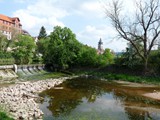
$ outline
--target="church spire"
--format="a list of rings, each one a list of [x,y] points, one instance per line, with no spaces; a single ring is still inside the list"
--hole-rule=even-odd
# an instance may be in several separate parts
[[[98,43],[98,52],[99,54],[103,54],[104,50],[103,49],[103,45],[102,47],[103,43],[101,37]]]

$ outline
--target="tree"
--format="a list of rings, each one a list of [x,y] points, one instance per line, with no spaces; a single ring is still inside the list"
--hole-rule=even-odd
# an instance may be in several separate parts
[[[2,52],[6,52],[7,48],[8,41],[6,36],[4,35],[0,32],[0,51]]]
[[[45,30],[44,26],[42,26],[39,33],[38,38],[39,40],[42,39],[46,38],[47,36],[46,30]]]
[[[21,34],[19,30],[15,28],[11,28],[11,39],[9,40],[13,40],[12,41],[17,39],[17,37]]]
[[[10,64],[10,60],[12,64],[12,60],[13,62],[14,60],[10,51],[7,51],[8,47],[8,42],[9,42],[11,41],[7,40],[7,37],[0,32],[0,64]]]
[[[15,44],[13,55],[17,64],[27,64],[31,62],[33,57],[36,46],[34,42],[33,38],[27,35],[19,35],[17,38],[17,39],[14,44]]]
[[[49,64],[55,66],[59,66],[59,67],[64,69],[69,67],[70,66],[74,64],[74,60],[75,62],[77,57],[77,52],[78,52],[80,47],[79,46],[80,43],[76,40],[76,36],[75,35],[69,28],[65,27],[63,28],[59,26],[55,26],[57,27],[54,27],[54,31],[50,34],[49,39],[49,41],[45,44],[46,48],[43,55],[44,60],[46,64]]]
[[[154,50],[153,52],[152,50],[149,58],[149,65],[152,66],[154,72],[154,76],[156,73],[160,73],[160,63],[159,65],[160,61],[160,50]]]
[[[138,54],[136,50],[131,43],[128,43],[128,47],[126,48],[126,52],[124,52],[122,56],[123,60],[123,63],[121,63],[131,68],[138,67],[140,65],[142,65],[142,60],[140,56]],[[135,42],[135,43],[137,47],[141,53],[142,55],[143,53],[143,46],[140,40],[137,39]]]
[[[37,57],[40,57],[40,59],[42,55],[43,56],[46,52],[48,48],[47,49],[49,42],[50,39],[48,38],[43,38],[37,41],[39,42],[35,43],[37,44],[37,48],[35,53]]]
[[[89,67],[93,66],[93,67],[97,66],[97,63],[99,64],[101,63],[98,63],[99,62],[98,57],[97,50],[94,48],[84,45],[81,47],[81,49],[78,55],[78,59],[77,64],[78,62],[79,66],[85,66]]]
[[[110,9],[106,9],[106,14],[110,19],[114,28],[115,28],[118,33],[119,37],[124,39],[130,43],[135,49],[136,50],[138,55],[140,56],[143,61],[144,65],[144,71],[147,72],[148,70],[148,61],[150,53],[153,47],[156,43],[159,38],[160,30],[160,9],[159,4],[160,6],[159,0],[148,0],[143,2],[141,1],[136,4],[137,7],[136,8],[135,15],[130,16],[131,15],[129,15],[122,17],[122,4],[118,1],[113,1],[113,4],[108,8]],[[136,43],[138,39],[142,44],[143,48],[143,52],[141,52],[141,49],[139,49]],[[131,17],[130,19],[128,18]]]
[[[114,56],[115,58],[113,51],[111,51],[111,50],[107,48],[108,49],[105,49],[103,54],[101,55],[103,55],[106,62],[106,64],[112,64],[114,61]]]

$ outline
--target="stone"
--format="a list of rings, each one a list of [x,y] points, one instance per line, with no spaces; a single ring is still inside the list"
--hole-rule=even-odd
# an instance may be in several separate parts
[[[42,117],[43,113],[40,109],[37,102],[41,100],[42,98],[38,96],[38,92],[39,93],[47,89],[49,89],[61,83],[65,80],[69,78],[66,77],[62,79],[49,79],[40,81],[32,82],[23,82],[13,85],[6,87],[0,89],[0,103],[4,105],[9,111],[12,116],[14,116],[14,119],[18,120],[34,120],[34,118],[37,120],[42,120]]]

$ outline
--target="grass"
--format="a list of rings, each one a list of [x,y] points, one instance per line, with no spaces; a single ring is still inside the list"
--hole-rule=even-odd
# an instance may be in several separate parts
[[[83,74],[87,75],[91,75],[99,78],[103,78],[109,80],[120,80],[132,82],[142,83],[153,84],[159,84],[160,86],[160,77],[156,77],[152,76],[154,77],[150,76],[152,77],[144,76],[139,76],[124,74],[110,73],[105,71],[101,71],[95,70],[96,71],[92,70],[86,71],[85,70],[81,71],[82,70],[78,70],[73,72],[78,75],[83,75]]]
[[[11,115],[7,112],[5,105],[4,107],[4,105],[0,105],[0,120],[15,120],[9,116]]]
[[[67,74],[59,72],[46,72],[44,73],[39,74],[35,75],[37,74],[33,75],[23,76],[22,75],[19,77],[20,79],[29,80],[45,80],[51,78],[56,78],[69,76]]]
[[[10,117],[4,112],[0,112],[0,120],[14,120],[14,119]]]
[[[138,76],[124,74],[120,74],[108,73],[93,73],[95,72],[91,73],[93,75],[104,78],[110,80],[122,80],[131,82],[146,83],[150,83],[155,84],[159,83],[160,85],[160,78],[158,77],[152,77]]]
[[[156,77],[150,77],[142,76],[138,76],[123,74],[118,74],[108,73],[110,74],[105,74],[103,75],[105,79],[106,78],[110,80],[123,80],[132,82],[147,83],[160,83],[160,78]]]

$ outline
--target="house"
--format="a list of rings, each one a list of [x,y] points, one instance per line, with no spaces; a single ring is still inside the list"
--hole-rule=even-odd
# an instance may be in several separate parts
[[[11,40],[13,36],[17,34],[21,34],[22,32],[22,24],[20,23],[20,19],[17,17],[10,17],[0,14],[0,31],[5,35],[6,35],[8,40]]]

